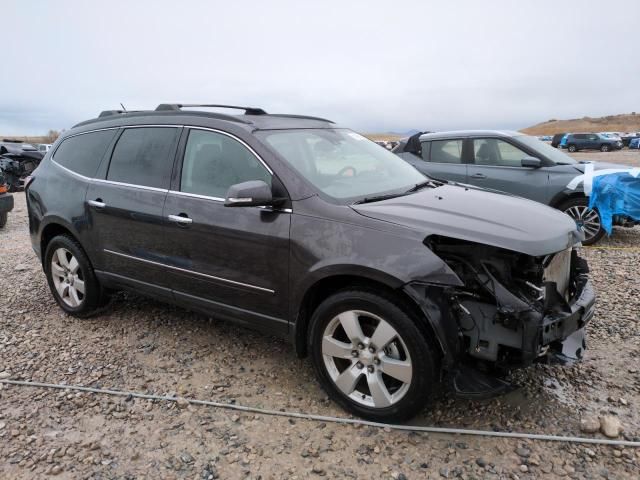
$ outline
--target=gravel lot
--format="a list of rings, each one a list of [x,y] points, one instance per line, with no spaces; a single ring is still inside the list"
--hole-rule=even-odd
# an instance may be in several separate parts
[[[0,385],[0,478],[191,478],[409,478],[640,478],[640,449],[401,432],[253,415],[199,406]],[[28,238],[24,195],[16,194],[16,206],[0,236],[0,377],[55,383],[78,384],[230,402],[247,405],[339,416],[347,415],[330,402],[315,381],[308,360],[297,360],[291,345],[223,322],[130,294],[119,293],[102,315],[85,321],[66,316],[54,303]],[[582,249],[589,261],[599,297],[596,317],[590,327],[590,348],[584,362],[570,367],[537,366],[512,375],[520,389],[497,399],[472,402],[439,395],[414,422],[418,424],[596,437],[603,434],[585,432],[602,416],[612,416],[624,425],[619,439],[640,440],[640,272],[640,229],[619,229],[595,249]],[[594,158],[640,165],[640,154],[627,151],[608,154],[576,154],[580,158]]]

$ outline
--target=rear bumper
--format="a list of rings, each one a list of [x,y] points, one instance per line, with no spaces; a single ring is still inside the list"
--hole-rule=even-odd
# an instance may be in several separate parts
[[[11,211],[14,207],[14,202],[13,195],[9,194],[0,194],[0,213],[3,213]]]

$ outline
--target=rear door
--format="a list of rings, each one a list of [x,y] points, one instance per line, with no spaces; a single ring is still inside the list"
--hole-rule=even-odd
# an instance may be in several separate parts
[[[587,140],[587,144],[589,149],[598,149],[600,148],[600,144],[601,142],[599,137],[595,134],[588,134],[587,136],[586,134]]]
[[[466,141],[463,139],[448,139],[444,140],[435,140],[422,143],[422,158],[415,155],[402,156],[406,159],[412,156],[410,163],[421,172],[432,178],[440,180],[466,183],[467,179],[467,165],[465,162],[465,145]]]
[[[165,247],[163,207],[167,195],[180,129],[172,126],[155,126],[151,127],[129,127],[123,129],[111,152],[109,160],[101,165],[99,175],[90,184],[86,197],[94,244],[99,246],[100,269],[112,279],[152,293],[158,292],[156,286],[167,287],[168,282],[163,265]]]
[[[548,185],[549,181],[550,167],[533,168],[529,167],[523,167],[521,163],[522,159],[531,155],[504,139],[490,138],[474,138],[473,143],[473,163],[469,165],[468,176],[468,183],[481,187],[505,192],[546,203],[550,200]]]
[[[168,220],[165,237],[167,250],[168,278],[174,290],[174,298],[187,304],[195,304],[222,317],[227,316],[235,320],[245,320],[266,331],[287,330],[290,210],[275,210],[257,207],[224,207],[224,199],[230,185],[252,180],[263,180],[270,185],[274,179],[272,172],[248,144],[236,137],[222,131],[194,127],[185,132],[180,150],[183,161],[178,166],[164,208],[164,218]]]

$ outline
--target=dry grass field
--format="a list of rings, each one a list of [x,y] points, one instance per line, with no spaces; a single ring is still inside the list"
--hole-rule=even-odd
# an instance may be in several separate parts
[[[557,133],[568,132],[577,133],[600,132],[635,132],[640,131],[640,114],[633,112],[630,114],[623,114],[600,117],[590,117],[586,116],[580,119],[558,120],[554,119],[526,128],[519,130],[525,133],[532,135],[551,135]]]

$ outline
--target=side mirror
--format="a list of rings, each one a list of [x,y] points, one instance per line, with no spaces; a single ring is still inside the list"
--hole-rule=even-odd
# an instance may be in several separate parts
[[[249,181],[233,185],[227,190],[224,206],[229,207],[269,206],[273,204],[273,199],[271,187],[261,180]]]
[[[540,159],[535,157],[526,157],[521,160],[521,163],[522,167],[535,168],[539,168],[543,165]]]

